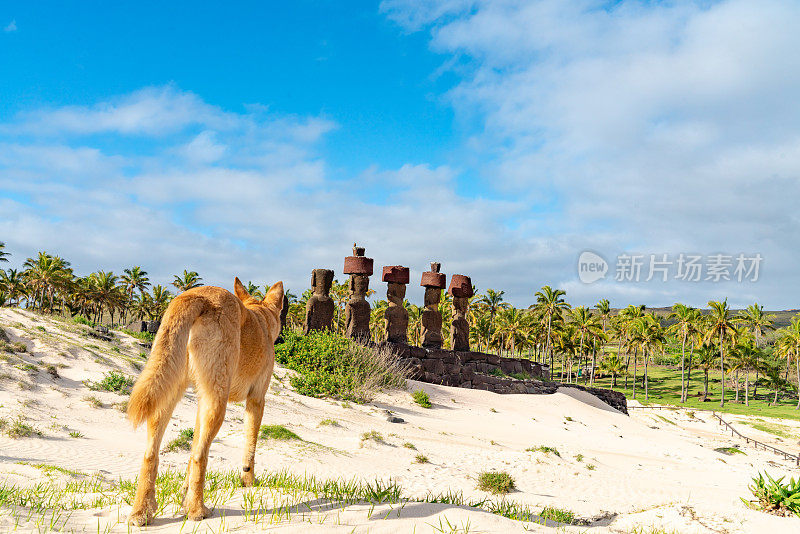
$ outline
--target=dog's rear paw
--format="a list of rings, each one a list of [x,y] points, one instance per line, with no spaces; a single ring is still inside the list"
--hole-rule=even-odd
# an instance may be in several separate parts
[[[129,524],[134,526],[141,527],[146,525],[153,519],[154,515],[153,513],[146,509],[132,512],[129,516],[128,521]]]
[[[255,483],[255,477],[252,471],[244,473],[241,473],[240,477],[241,483],[243,487],[252,487]]]
[[[213,512],[209,508],[202,504],[198,505],[187,511],[187,519],[194,521],[200,521],[211,516]]]

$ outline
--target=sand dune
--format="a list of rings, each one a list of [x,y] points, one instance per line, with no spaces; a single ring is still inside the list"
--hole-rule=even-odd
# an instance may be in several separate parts
[[[303,442],[262,441],[258,448],[256,471],[286,470],[323,479],[394,480],[408,497],[422,497],[429,493],[461,492],[466,499],[479,500],[489,496],[476,489],[476,476],[483,470],[507,471],[515,478],[516,490],[504,498],[538,511],[547,506],[570,510],[591,524],[584,526],[515,521],[470,507],[415,502],[374,506],[362,503],[331,505],[310,495],[263,491],[257,494],[268,513],[254,520],[242,507],[247,490],[236,489],[215,511],[214,517],[198,525],[188,522],[171,508],[146,530],[156,532],[258,531],[295,532],[631,532],[659,528],[679,532],[800,532],[800,519],[776,517],[746,508],[741,501],[752,476],[763,469],[775,476],[797,474],[797,469],[771,454],[742,447],[746,454],[727,456],[713,449],[734,444],[706,414],[668,411],[622,415],[585,392],[564,388],[554,395],[501,395],[409,381],[409,390],[424,389],[435,406],[427,410],[413,403],[408,391],[386,392],[366,406],[300,396],[289,388],[286,370],[278,368],[269,394],[263,424],[281,424],[299,434]],[[97,381],[111,368],[135,377],[144,351],[133,338],[122,335],[120,345],[86,337],[82,327],[15,310],[0,309],[0,325],[17,341],[25,342],[31,353],[0,363],[0,417],[10,422],[21,416],[42,432],[44,436],[15,439],[0,435],[0,481],[25,487],[51,479],[56,485],[84,478],[27,464],[46,464],[100,476],[109,482],[136,477],[145,442],[145,430],[133,430],[115,405],[125,401],[125,395],[89,389],[83,381]],[[238,470],[242,450],[244,408],[229,404],[226,420],[211,450],[209,470]],[[66,530],[125,532],[129,505],[117,502],[74,512],[61,523]],[[164,443],[193,425],[197,400],[190,392],[177,408]],[[7,530],[19,521],[19,531],[34,530],[36,518],[5,509],[0,514],[0,530]],[[188,452],[162,453],[161,469],[185,470]],[[363,432],[378,431],[385,441],[362,440]],[[275,514],[280,505],[294,505],[287,517]],[[540,446],[554,447],[559,454],[525,450]],[[387,422],[387,411],[405,420],[404,424]],[[46,372],[46,365],[56,365],[59,379]],[[93,407],[85,396],[94,396],[104,407]],[[429,463],[414,463],[417,453],[427,456]],[[340,426],[319,425],[330,418]]]

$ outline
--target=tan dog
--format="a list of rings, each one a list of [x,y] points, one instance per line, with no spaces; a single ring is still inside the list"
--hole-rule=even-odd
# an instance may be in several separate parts
[[[261,423],[266,393],[274,367],[274,342],[280,332],[280,314],[283,302],[283,284],[279,281],[271,287],[263,301],[251,297],[237,277],[234,284],[235,295],[220,287],[204,286],[185,291],[173,300],[166,310],[148,361],[132,390],[127,415],[136,427],[147,420],[148,440],[129,523],[140,526],[150,522],[159,507],[154,496],[160,444],[174,408],[189,384],[193,384],[199,399],[194,435],[183,493],[182,507],[189,519],[197,521],[210,516],[211,512],[203,503],[203,489],[210,444],[220,428],[225,416],[227,402],[246,400],[246,442],[241,479],[245,487],[254,483],[254,462],[257,434]]]

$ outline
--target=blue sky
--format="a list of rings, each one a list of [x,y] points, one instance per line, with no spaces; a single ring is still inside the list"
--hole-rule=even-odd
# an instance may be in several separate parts
[[[800,169],[800,54],[800,4],[776,0],[643,2],[470,0],[384,2],[230,2],[224,7],[182,2],[117,5],[98,2],[7,2],[0,5],[0,218],[0,234],[16,265],[42,248],[70,259],[79,272],[141,265],[162,284],[184,268],[197,269],[207,282],[228,287],[234,274],[260,283],[281,279],[300,293],[314,267],[340,268],[353,240],[365,245],[378,265],[406,264],[417,278],[430,260],[442,261],[444,272],[470,274],[478,287],[504,289],[511,303],[526,307],[542,284],[564,287],[574,303],[591,304],[606,296],[614,305],[691,303],[727,297],[737,306],[757,300],[772,308],[798,308],[794,281],[800,248],[795,211]],[[757,282],[669,281],[625,282],[613,280],[618,255],[650,254],[761,255],[764,259]],[[577,260],[583,250],[597,251],[611,266],[607,278],[588,285],[578,279]],[[383,294],[377,276],[371,284]]]

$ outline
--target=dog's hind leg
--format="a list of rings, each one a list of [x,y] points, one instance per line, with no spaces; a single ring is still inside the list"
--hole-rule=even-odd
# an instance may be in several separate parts
[[[148,443],[138,480],[138,485],[131,513],[129,517],[129,523],[137,526],[141,526],[150,522],[159,508],[155,497],[155,484],[158,470],[160,445],[174,406],[170,409],[156,412],[147,419],[148,435]]]
[[[203,492],[210,445],[220,428],[224,419],[227,401],[227,387],[224,395],[220,395],[215,392],[211,394],[202,394],[198,408],[201,423],[195,430],[195,437],[189,461],[188,476],[188,487],[184,502],[184,509],[189,519],[195,521],[199,521],[210,516],[211,512],[203,503]]]
[[[254,463],[258,434],[262,419],[265,401],[264,396],[264,391],[257,395],[248,396],[246,407],[246,426],[245,430],[246,434],[241,481],[244,486],[248,487],[253,485],[255,481]]]

